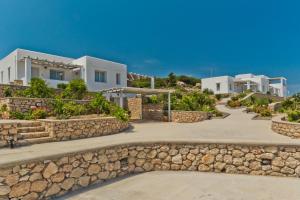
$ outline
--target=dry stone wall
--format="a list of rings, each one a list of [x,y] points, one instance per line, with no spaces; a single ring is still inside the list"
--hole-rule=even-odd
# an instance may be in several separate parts
[[[8,140],[10,139],[14,139],[12,140],[17,141],[18,137],[17,129],[18,125],[17,123],[0,123],[0,147],[4,147],[8,145]]]
[[[123,176],[127,174],[152,171],[157,170],[176,170],[226,173],[239,174],[300,177],[300,146],[262,145],[217,144],[177,143],[136,143],[104,147],[97,149],[88,150],[83,152],[76,152],[54,157],[45,158],[35,161],[27,161],[2,165],[0,171],[0,196],[4,199],[45,199],[56,196],[60,196],[74,190],[117,177]]]
[[[189,123],[202,121],[208,119],[208,113],[200,111],[172,111],[171,114],[171,120],[172,122],[185,123]]]
[[[132,97],[134,98],[129,98],[127,99],[127,103],[126,107],[127,109],[130,113],[130,119],[134,120],[138,120],[142,119],[142,98],[138,97]]]
[[[52,110],[52,103],[54,100],[55,99],[43,98],[35,98],[15,97],[8,97],[6,98],[1,98],[0,101],[0,106],[5,105],[3,104],[7,105],[7,109],[10,111],[24,112],[28,112],[30,109],[39,108],[43,108],[49,111],[50,113]],[[72,100],[66,99],[63,101],[73,101],[79,104],[87,104],[91,101],[87,100]]]
[[[300,138],[300,123],[295,123],[282,120],[281,117],[277,117],[272,120],[272,130],[276,132],[277,133],[293,138]]]
[[[124,122],[119,120],[114,117],[103,117],[99,118],[78,119],[58,120],[49,120],[51,119],[40,120],[43,124],[46,130],[52,138],[56,141],[69,140],[76,139],[93,137],[100,136],[115,134],[128,128],[128,122]]]
[[[143,119],[149,120],[153,120],[162,121],[164,120],[163,107],[163,105],[161,104],[143,104],[142,109],[143,107]]]

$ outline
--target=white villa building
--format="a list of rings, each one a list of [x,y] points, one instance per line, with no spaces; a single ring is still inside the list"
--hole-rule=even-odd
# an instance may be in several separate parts
[[[255,92],[267,93],[278,96],[283,97],[287,97],[287,79],[283,77],[270,78],[264,75],[245,74],[241,74],[234,77],[230,76],[225,76],[206,78],[202,78],[202,90],[207,89],[212,90],[216,94],[239,93],[249,89]]]
[[[126,65],[89,56],[84,56],[76,59],[72,58],[58,56],[44,53],[21,49],[16,49],[0,61],[0,84],[9,84],[18,81],[24,85],[28,85],[32,77],[38,77],[44,79],[50,87],[57,87],[57,84],[62,83],[67,83],[73,79],[83,79],[86,83],[87,87],[89,91],[97,91],[117,87],[127,87],[127,67]]]

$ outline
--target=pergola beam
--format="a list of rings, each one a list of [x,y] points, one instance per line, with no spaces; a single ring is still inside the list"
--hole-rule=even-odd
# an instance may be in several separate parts
[[[51,67],[56,68],[67,69],[71,70],[74,69],[83,67],[80,65],[69,63],[65,63],[61,62],[51,61],[44,59],[37,58],[33,58],[29,56],[27,57],[25,57],[19,61],[25,61],[25,59],[30,59],[32,64],[40,65],[46,67]]]

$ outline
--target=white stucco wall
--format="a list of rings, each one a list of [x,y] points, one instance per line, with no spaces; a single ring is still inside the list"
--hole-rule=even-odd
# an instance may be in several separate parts
[[[71,63],[81,65],[82,67],[78,74],[71,70],[52,68],[56,70],[64,71],[65,81],[50,80],[50,71],[51,67],[37,66],[39,65],[32,64],[32,68],[35,67],[39,69],[39,77],[45,79],[51,87],[56,87],[57,83],[70,81],[70,80],[78,78],[82,78],[87,84],[88,90],[93,91],[97,91],[114,87],[127,87],[127,69],[126,65],[105,60],[88,56],[86,56],[76,59],[53,55],[44,53],[21,49],[17,49],[0,61],[0,72],[3,71],[3,83],[8,83],[7,67],[11,67],[11,81],[17,80],[25,80],[25,65],[24,61],[19,61],[25,57],[44,59],[50,61],[66,63],[66,64]],[[100,71],[105,71],[107,74],[107,80],[105,83],[95,82],[95,70]],[[121,84],[117,85],[116,82],[116,74],[119,73],[121,77]]]
[[[1,83],[1,77],[0,78],[0,83],[8,84],[10,82],[14,81],[16,78],[16,67],[17,51],[15,50],[8,55],[2,59],[0,61],[0,77],[1,75],[1,72],[3,72],[3,80]],[[8,80],[8,69],[10,66],[10,80]]]
[[[231,93],[234,91],[233,78],[234,77],[226,76],[221,76],[219,77],[205,78],[201,80],[202,91],[206,89],[212,90],[215,94],[220,94]],[[220,89],[218,92],[217,89],[217,83],[220,83]],[[231,91],[230,88],[230,84],[231,86]]]
[[[77,64],[79,63],[83,63],[83,68],[85,80],[89,91],[98,91],[103,89],[107,89],[115,87],[126,87],[127,85],[127,69],[126,65],[113,62],[96,58],[88,56],[84,56],[84,57],[74,61],[72,62]],[[105,71],[107,74],[107,80],[105,83],[97,82],[95,80],[95,71]],[[116,74],[120,72],[121,78],[121,84],[119,85],[116,84]]]

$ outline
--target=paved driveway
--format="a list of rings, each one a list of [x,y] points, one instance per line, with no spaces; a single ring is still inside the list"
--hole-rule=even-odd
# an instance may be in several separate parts
[[[116,181],[100,186],[89,187],[89,190],[82,190],[61,198],[59,199],[72,200],[99,200],[135,200],[139,199],[148,200],[282,200],[286,199],[293,200],[299,200],[300,194],[300,179],[289,178],[253,176],[241,175],[219,174],[195,172],[178,172],[152,172],[138,175]]]
[[[122,133],[108,136],[84,139],[69,141],[40,144],[13,149],[0,149],[0,165],[6,163],[17,161],[21,159],[30,159],[57,154],[61,154],[74,151],[78,151],[90,148],[94,148],[103,146],[123,143],[128,142],[167,141],[184,141],[195,142],[199,141],[203,142],[207,141],[214,142],[253,143],[272,143],[295,144],[300,144],[300,140],[294,139],[277,134],[270,129],[271,123],[270,121],[260,120],[250,120],[254,115],[243,113],[241,109],[232,110],[220,105],[218,108],[231,114],[230,116],[224,119],[218,119],[208,120],[197,123],[187,123],[183,124],[179,123],[155,122],[139,123],[132,124],[133,128]]]

